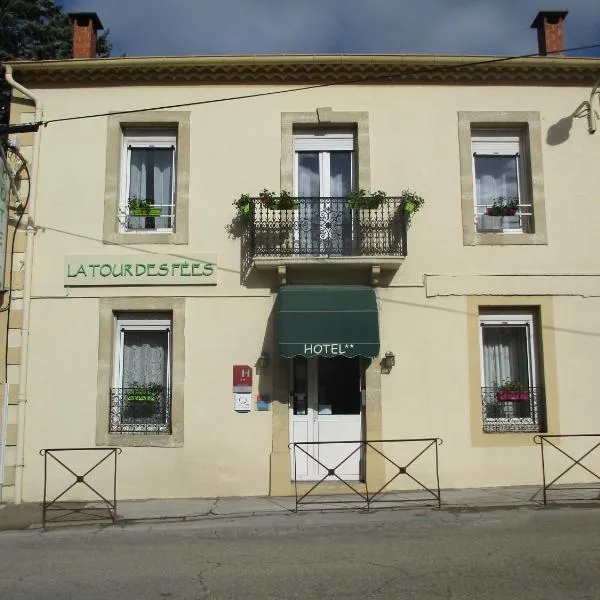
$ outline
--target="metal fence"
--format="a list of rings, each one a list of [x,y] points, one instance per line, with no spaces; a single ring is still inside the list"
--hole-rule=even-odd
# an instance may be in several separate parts
[[[403,503],[425,503],[433,501],[436,507],[441,509],[441,496],[439,480],[439,460],[438,447],[444,442],[439,438],[413,438],[409,439],[352,440],[328,442],[295,442],[290,444],[294,456],[295,504],[296,513],[302,506],[311,505],[356,504],[357,500],[368,510],[376,503],[384,503],[388,506]],[[315,465],[320,472],[319,479],[307,482],[308,490],[301,493],[299,486],[302,482],[298,480],[297,466],[299,455]],[[319,448],[327,446],[350,448],[344,452],[337,452],[336,464],[325,464],[319,454]],[[381,484],[369,489],[369,467],[379,461],[379,467],[382,473],[388,473]],[[340,495],[351,494],[354,498],[330,496],[315,498],[330,482],[341,482]],[[417,474],[416,462],[425,457],[430,457],[433,463],[422,471],[429,471],[429,476],[433,483],[426,484]],[[357,479],[346,476],[348,461],[360,457],[361,478]],[[410,480],[415,489],[402,491],[391,489],[391,484],[400,478]],[[383,450],[387,444],[396,447],[393,452]],[[405,449],[412,443],[411,450],[400,451],[401,444]],[[421,493],[425,492],[425,496],[418,496],[414,490]]]
[[[597,471],[584,464],[584,459],[589,459],[600,446],[600,434],[581,434],[547,435],[534,435],[534,442],[540,446],[541,463],[543,483],[542,491],[544,506],[549,502],[548,492],[552,491],[556,493],[552,501],[561,500],[573,501],[588,500],[600,500],[600,476]],[[567,475],[572,475],[576,467],[582,469],[591,480],[592,485],[588,483],[580,484],[566,481]],[[577,451],[563,449],[557,444],[565,441],[580,441],[579,447]],[[579,493],[588,491],[587,497],[573,496],[573,492]],[[548,475],[551,470],[558,471],[558,475]],[[557,466],[557,463],[562,461],[562,466]],[[596,454],[595,459],[600,459]]]
[[[121,453],[121,449],[116,447],[107,447],[105,448],[73,448],[41,449],[40,453],[44,458],[44,492],[42,510],[42,524],[44,528],[47,522],[54,521],[68,521],[74,514],[82,515],[88,519],[110,519],[114,524],[116,520],[117,500],[116,492],[117,470],[117,456]],[[95,488],[89,481],[89,476],[107,461],[111,462],[112,487],[110,491],[102,493]],[[74,479],[56,495],[49,500],[49,459],[52,464],[58,464],[63,475],[67,472],[67,479]],[[90,506],[91,502],[76,502],[61,500],[74,488],[79,485],[85,487],[94,494],[94,506]],[[89,468],[83,472],[78,472],[78,467],[67,464],[69,454],[78,456],[87,453],[93,457],[99,455],[99,459]],[[47,516],[51,513],[52,517]]]

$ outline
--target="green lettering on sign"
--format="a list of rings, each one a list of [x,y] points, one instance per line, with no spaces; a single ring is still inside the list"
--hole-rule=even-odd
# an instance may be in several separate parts
[[[143,255],[138,262],[137,256],[96,256],[91,257],[83,256],[65,260],[65,286],[125,285],[182,285],[195,283],[201,285],[206,284],[211,285],[216,283],[216,264],[202,259],[173,261],[176,257],[168,255],[164,256],[157,255],[157,262],[146,262]],[[120,278],[125,278],[129,281],[115,281]],[[157,281],[157,276],[162,281]]]

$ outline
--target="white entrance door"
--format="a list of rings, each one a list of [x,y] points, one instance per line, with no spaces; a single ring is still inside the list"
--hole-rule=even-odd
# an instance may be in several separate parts
[[[307,442],[357,442],[362,439],[360,358],[312,358],[296,357],[293,364],[293,391],[290,406],[290,441],[298,443]],[[336,469],[336,474],[346,480],[360,480],[361,454],[358,443],[308,443],[299,447],[291,446],[292,478],[299,480],[320,480],[326,475],[326,469]]]

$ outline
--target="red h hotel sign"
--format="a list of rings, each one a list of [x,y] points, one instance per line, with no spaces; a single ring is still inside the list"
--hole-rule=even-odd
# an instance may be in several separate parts
[[[252,367],[245,365],[233,365],[233,383],[234,391],[241,392],[251,392],[252,384]]]

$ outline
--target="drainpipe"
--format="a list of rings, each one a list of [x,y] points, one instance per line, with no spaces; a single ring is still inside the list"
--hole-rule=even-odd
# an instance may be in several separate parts
[[[41,128],[34,133],[34,141],[29,200],[27,214],[26,237],[26,250],[23,295],[23,311],[21,333],[21,355],[18,394],[17,419],[17,438],[14,503],[21,504],[23,496],[23,481],[25,438],[27,377],[28,371],[28,345],[30,321],[31,292],[33,257],[33,249],[35,230],[35,218],[37,187],[41,132]],[[31,92],[13,79],[11,65],[5,65],[5,79],[10,86],[32,100],[35,106],[35,123],[40,122],[42,118],[42,106],[40,100]]]

